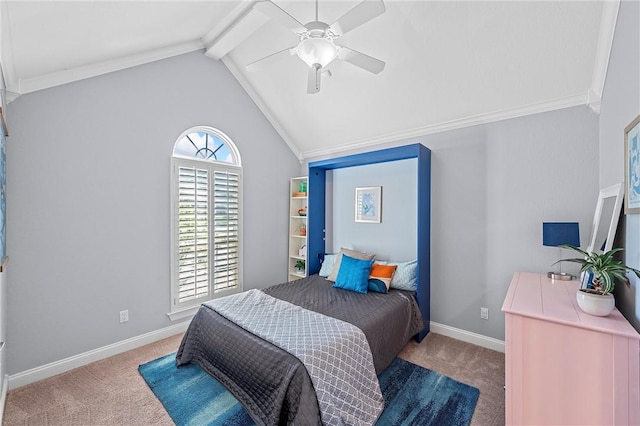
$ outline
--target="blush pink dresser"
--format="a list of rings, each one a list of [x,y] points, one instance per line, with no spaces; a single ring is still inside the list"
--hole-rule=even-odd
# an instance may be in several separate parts
[[[608,317],[596,317],[585,313],[578,307],[575,294],[580,285],[578,281],[553,281],[544,274],[518,272],[513,277],[502,308],[505,313],[505,417],[507,425],[640,425],[640,336],[616,308]]]

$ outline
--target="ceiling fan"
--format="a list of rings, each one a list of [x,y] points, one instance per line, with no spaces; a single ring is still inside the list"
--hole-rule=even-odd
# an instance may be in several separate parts
[[[316,0],[315,20],[304,25],[297,20],[270,0],[256,2],[254,8],[284,27],[292,31],[300,37],[300,42],[296,45],[272,54],[251,63],[246,66],[247,71],[254,71],[264,66],[277,61],[284,57],[296,55],[309,66],[307,94],[319,93],[321,80],[321,74],[329,71],[327,67],[336,59],[343,60],[370,72],[376,74],[384,70],[385,62],[349,48],[335,43],[334,41],[348,32],[381,14],[386,10],[382,0],[364,0],[335,21],[330,25],[318,20],[318,0]]]

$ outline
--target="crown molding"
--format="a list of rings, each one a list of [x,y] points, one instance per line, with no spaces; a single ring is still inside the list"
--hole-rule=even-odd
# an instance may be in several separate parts
[[[16,80],[15,74],[15,67],[13,55],[13,50],[10,48],[12,44],[12,36],[8,19],[7,1],[0,1],[0,29],[2,29],[0,32],[0,71],[2,74],[4,84],[2,88],[3,90],[8,91],[10,84]],[[8,99],[6,92],[3,101],[5,105],[18,96],[16,96],[12,99]]]
[[[230,56],[224,56],[221,60],[260,110],[298,159],[302,162],[303,158],[302,154],[300,150],[286,130],[266,103],[258,93],[253,86],[245,77],[240,70],[235,62],[228,57]]]
[[[620,2],[619,0],[611,0],[609,1],[604,1],[596,50],[596,55],[589,93],[589,98],[588,106],[598,114],[600,113],[600,103],[603,93],[612,48]]]
[[[588,104],[588,93],[585,94],[561,98],[549,101],[527,105],[521,107],[477,115],[402,131],[391,133],[373,138],[364,139],[356,141],[343,143],[338,147],[334,147],[324,150],[304,151],[301,156],[305,160],[317,157],[332,156],[336,154],[341,154],[347,151],[359,150],[373,146],[413,138],[489,123],[567,108]]]
[[[601,102],[601,96],[602,92],[600,92],[600,95],[594,92],[594,91],[591,87],[588,91],[587,98],[587,105],[597,114],[601,113],[600,112]]]
[[[382,144],[453,130],[546,112],[582,105],[588,105],[593,108],[593,104],[599,106],[599,99],[590,91],[583,94],[560,98],[549,101],[531,104],[515,108],[492,112],[429,125],[360,140],[344,143],[339,146],[321,150],[301,151],[285,128],[255,89],[239,69],[236,63],[226,55],[221,60],[250,97],[296,156],[302,162],[319,157],[328,157],[347,152],[360,150]]]
[[[198,39],[174,45],[123,57],[116,59],[51,73],[42,76],[20,80],[9,84],[6,90],[20,94],[24,94],[57,86],[80,80],[89,78],[132,67],[203,49],[204,47],[202,41]]]

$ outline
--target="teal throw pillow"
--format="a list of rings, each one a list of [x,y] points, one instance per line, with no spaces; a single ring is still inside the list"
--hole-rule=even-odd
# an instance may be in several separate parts
[[[370,270],[375,260],[362,260],[353,258],[343,254],[342,259],[337,277],[333,287],[340,288],[360,293],[367,293]]]
[[[388,291],[386,285],[382,280],[378,279],[369,279],[368,282],[368,290],[371,291],[381,293],[385,293],[385,295]]]

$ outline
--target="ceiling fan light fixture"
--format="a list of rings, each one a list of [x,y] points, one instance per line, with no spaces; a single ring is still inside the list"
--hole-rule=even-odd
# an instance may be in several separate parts
[[[320,67],[324,67],[333,61],[337,57],[338,47],[333,43],[332,39],[324,37],[320,38],[313,37],[309,37],[301,40],[296,50],[297,56],[310,67],[314,67],[316,65],[320,65]]]
[[[385,63],[377,59],[342,45],[336,45],[333,41],[383,13],[385,9],[383,0],[363,0],[331,24],[319,20],[318,13],[318,0],[315,0],[315,20],[304,24],[299,21],[270,0],[262,0],[254,3],[253,8],[294,33],[300,38],[298,44],[270,55],[246,65],[248,71],[256,70],[260,64],[270,63],[279,58],[295,54],[309,67],[307,73],[307,94],[319,93],[322,75],[327,75],[328,67],[335,60],[344,61],[371,73],[377,74],[384,69]]]

